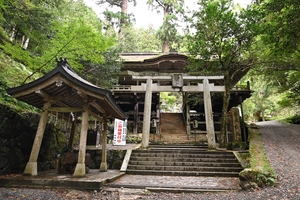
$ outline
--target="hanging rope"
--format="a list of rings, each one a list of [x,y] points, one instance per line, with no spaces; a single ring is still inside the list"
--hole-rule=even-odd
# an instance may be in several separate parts
[[[70,114],[72,118],[72,121],[75,121],[75,117],[73,112],[70,113]]]

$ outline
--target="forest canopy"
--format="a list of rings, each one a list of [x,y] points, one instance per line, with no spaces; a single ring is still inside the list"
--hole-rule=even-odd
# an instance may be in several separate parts
[[[0,41],[1,57],[1,84],[6,87],[24,84],[44,74],[54,68],[56,64],[55,60],[61,57],[66,58],[70,64],[81,76],[98,85],[105,88],[110,88],[117,82],[116,73],[121,69],[122,63],[119,57],[119,52],[166,52],[175,49],[179,52],[190,52],[192,59],[200,55],[206,63],[212,58],[214,64],[204,73],[213,73],[221,69],[226,71],[230,81],[230,76],[234,76],[235,71],[244,70],[246,74],[240,83],[250,81],[253,92],[252,97],[244,102],[245,117],[249,120],[265,119],[267,117],[278,117],[294,115],[299,111],[300,98],[299,69],[299,32],[300,22],[299,18],[300,2],[287,0],[254,1],[246,7],[242,8],[231,1],[219,0],[197,1],[198,10],[187,8],[187,1],[159,0],[149,0],[144,2],[150,9],[164,14],[158,30],[152,27],[144,28],[135,27],[134,20],[134,13],[129,13],[127,7],[138,5],[142,1],[126,0],[97,1],[98,6],[107,6],[104,13],[105,19],[100,19],[93,9],[86,6],[83,0],[57,0],[53,1],[47,0],[36,1],[22,0],[0,0]],[[15,73],[16,68],[24,69],[18,76],[10,75]],[[195,72],[201,71],[192,65],[188,69]],[[14,63],[8,69],[6,62],[12,59]],[[177,31],[182,23],[184,32]],[[111,7],[117,8],[116,12]]]

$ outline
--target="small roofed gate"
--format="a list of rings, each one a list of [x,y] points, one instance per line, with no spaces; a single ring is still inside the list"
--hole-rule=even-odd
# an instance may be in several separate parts
[[[116,102],[128,116],[128,132],[135,134],[143,133],[144,139],[143,146],[147,146],[148,137],[144,137],[150,133],[148,132],[161,134],[161,116],[160,109],[161,105],[160,96],[160,91],[165,92],[182,92],[183,104],[183,113],[187,134],[194,133],[206,133],[206,128],[204,102],[197,102],[194,104],[190,103],[191,97],[198,95],[202,97],[204,92],[203,87],[204,83],[202,79],[194,80],[192,75],[185,68],[189,63],[188,54],[175,52],[166,53],[122,53],[121,57],[124,61],[121,71],[118,75],[119,77],[118,84],[112,91]],[[250,86],[246,88],[235,87],[230,90],[230,95],[229,109],[236,106],[240,105],[243,101],[251,96]],[[222,95],[211,95],[211,102],[213,105],[216,130],[220,128],[218,118],[222,111],[222,104],[223,100]],[[209,88],[211,84],[215,88],[222,85],[224,81],[217,76],[210,77],[218,77],[216,80],[208,79]],[[233,86],[247,73],[247,70],[240,70],[233,78]],[[152,126],[149,131],[149,123],[144,128],[144,122],[149,122],[149,118],[152,122]],[[151,110],[151,118],[149,114],[146,116],[144,111],[148,111]],[[192,91],[184,92],[186,88],[193,88]],[[151,104],[146,108],[146,100],[149,104],[151,98]],[[183,80],[190,75],[191,80]],[[198,115],[201,115],[201,120],[197,120]],[[190,110],[197,113],[191,114]],[[147,93],[147,89],[153,91]],[[215,93],[212,89],[209,93]],[[151,79],[144,78],[148,76]],[[165,76],[168,78],[163,78]],[[141,79],[137,77],[142,77]],[[217,91],[221,93],[222,91]]]
[[[80,140],[78,156],[78,160],[73,175],[77,177],[83,177],[86,173],[85,159],[87,134],[88,130],[88,118],[91,116],[100,122],[102,122],[104,126],[102,145],[102,160],[100,166],[100,171],[107,171],[107,154],[106,149],[107,139],[107,122],[108,118],[112,118],[125,119],[126,116],[115,102],[110,92],[90,83],[79,76],[70,66],[66,60],[59,60],[56,68],[55,68],[44,76],[30,83],[14,88],[7,89],[8,94],[9,94],[16,98],[42,110],[41,115],[29,160],[24,171],[24,175],[37,175],[37,161],[49,113],[76,113],[77,118],[81,117],[81,123]],[[70,149],[73,145],[73,141],[76,123],[72,123],[70,140],[69,145]]]
[[[196,93],[203,92],[204,102],[204,106],[206,126],[206,130],[208,141],[208,147],[212,149],[216,148],[215,132],[214,127],[212,106],[211,97],[211,92],[225,92],[225,87],[219,85],[215,86],[214,83],[210,83],[209,81],[216,80],[222,80],[225,78],[222,76],[190,76],[182,74],[174,74],[168,75],[141,76],[133,75],[132,78],[134,80],[141,81],[145,81],[147,82],[137,86],[131,86],[131,92],[145,92],[144,114],[143,119],[142,144],[143,149],[149,147],[149,139],[151,119],[151,107],[152,93],[161,92],[175,92],[192,93]],[[164,86],[152,82],[154,81],[171,81],[172,85],[162,85]],[[190,124],[189,115],[189,109],[186,114],[187,118],[186,124]],[[191,85],[190,82],[198,82],[197,85]]]

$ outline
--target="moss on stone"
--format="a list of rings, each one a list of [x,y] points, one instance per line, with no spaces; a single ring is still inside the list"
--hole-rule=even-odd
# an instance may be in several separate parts
[[[240,174],[240,181],[242,188],[247,190],[250,189],[255,189],[256,187],[260,187],[271,186],[275,185],[276,180],[278,176],[277,175],[272,167],[269,162],[262,142],[262,138],[260,133],[258,129],[249,129],[250,135],[250,145],[249,149],[250,159],[249,165],[250,164],[249,168],[244,169]]]

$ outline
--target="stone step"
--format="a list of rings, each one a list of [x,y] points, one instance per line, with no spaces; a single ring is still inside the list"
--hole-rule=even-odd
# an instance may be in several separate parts
[[[182,137],[186,137],[186,128],[183,119],[182,113],[162,113],[161,118],[161,132],[163,141],[168,142],[172,141],[173,142],[179,141],[186,140],[186,138],[173,138],[175,137],[174,135],[182,135]],[[173,135],[171,136],[169,137],[166,135],[171,134]]]
[[[127,168],[126,173],[140,175],[147,175],[192,176],[203,176],[238,177],[239,173],[243,169],[233,153],[225,151],[208,151],[205,145],[199,146],[174,144],[172,145],[151,145],[149,150],[133,150]]]
[[[161,162],[175,162],[173,161],[180,162],[207,162],[224,163],[230,163],[237,162],[236,159],[230,158],[225,159],[223,158],[182,158],[184,157],[180,158],[181,157],[174,159],[174,157],[138,157],[131,156],[131,159],[129,160],[136,161],[144,161]]]
[[[217,153],[213,154],[212,153],[208,153],[204,151],[202,153],[198,152],[192,151],[174,150],[176,151],[169,151],[159,152],[161,151],[154,152],[156,151],[149,152],[145,152],[141,151],[135,152],[132,154],[132,157],[149,157],[147,158],[154,157],[160,157],[165,158],[167,157],[180,158],[184,157],[189,158],[234,158],[236,157],[232,154]]]
[[[198,176],[217,177],[238,177],[239,175],[239,173],[235,172],[223,172],[205,171],[166,171],[148,170],[129,170],[129,168],[126,172],[127,174],[131,174],[148,175],[154,175],[173,176]]]
[[[164,148],[165,149],[171,149],[175,148],[179,149],[177,148],[184,149],[186,148],[191,149],[200,149],[204,148],[207,149],[208,147],[208,145],[206,144],[196,144],[198,145],[194,144],[195,145],[187,144],[167,144],[163,145],[150,145],[149,147],[151,150]]]
[[[241,167],[239,163],[233,162],[203,162],[187,161],[183,162],[169,161],[145,161],[135,160],[131,160],[130,163],[130,165],[134,165],[155,166],[194,166],[213,167]]]
[[[202,171],[213,172],[239,172],[243,169],[240,167],[214,167],[196,166],[166,166],[142,165],[128,165],[128,169],[131,170],[147,170],[166,171],[183,171],[185,172],[190,171],[194,171],[198,172],[199,171],[204,172]]]

